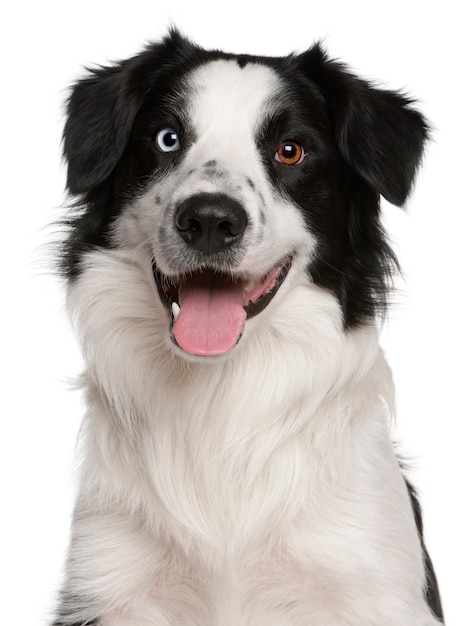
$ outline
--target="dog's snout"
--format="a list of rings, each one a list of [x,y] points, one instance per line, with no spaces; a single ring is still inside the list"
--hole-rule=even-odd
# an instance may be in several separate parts
[[[180,235],[186,243],[192,247],[207,253],[219,251],[232,245],[241,239],[246,229],[248,221],[246,211],[238,201],[224,194],[199,194],[185,200],[179,205],[176,215],[176,227]]]

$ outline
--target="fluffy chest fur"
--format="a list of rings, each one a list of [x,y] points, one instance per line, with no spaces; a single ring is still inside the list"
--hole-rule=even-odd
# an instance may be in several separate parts
[[[70,292],[70,307],[85,317],[77,319],[89,352],[87,381],[89,409],[83,433],[85,457],[75,531],[89,537],[93,555],[85,556],[78,541],[74,575],[96,581],[105,562],[105,584],[100,592],[111,615],[125,613],[134,602],[142,603],[151,623],[158,623],[160,593],[164,598],[162,615],[171,623],[253,624],[267,617],[273,624],[346,623],[383,623],[390,610],[392,620],[415,619],[425,602],[415,589],[423,589],[424,571],[416,527],[406,489],[388,436],[392,389],[390,374],[377,345],[375,329],[341,333],[339,308],[334,299],[309,285],[298,289],[232,358],[221,364],[182,363],[166,342],[166,319],[154,326],[155,300],[148,287],[153,275],[139,266],[136,258],[117,253],[112,257],[93,255],[92,265]],[[419,607],[408,618],[403,607],[399,616],[393,607],[403,596]],[[122,282],[132,286],[132,300],[121,299]],[[180,598],[189,594],[188,606],[181,613]]]
[[[88,407],[81,436],[82,470],[66,579],[54,626],[204,625],[216,626],[291,625],[435,625],[441,615],[438,598],[430,594],[436,583],[414,514],[418,505],[403,476],[389,437],[394,402],[391,375],[378,344],[377,314],[385,308],[388,284],[395,262],[379,222],[379,193],[398,205],[408,194],[426,135],[425,122],[404,97],[372,88],[326,58],[319,48],[281,60],[202,51],[175,33],[127,62],[97,70],[76,85],[69,101],[65,140],[70,192],[80,197],[79,207],[67,222],[71,232],[63,249],[63,268],[68,280],[68,306],[82,346],[86,368],[82,381]]]

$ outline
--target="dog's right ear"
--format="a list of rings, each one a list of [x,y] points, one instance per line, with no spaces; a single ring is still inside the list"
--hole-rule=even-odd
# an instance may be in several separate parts
[[[84,193],[92,189],[105,179],[111,172],[122,155],[127,142],[133,121],[140,105],[138,95],[128,91],[128,63],[93,69],[91,75],[78,81],[74,86],[67,105],[67,120],[64,131],[64,155],[68,162],[67,187],[72,194]]]
[[[83,194],[93,189],[109,176],[122,156],[128,141],[135,117],[147,93],[155,84],[161,72],[170,70],[170,61],[180,60],[193,46],[174,28],[161,43],[149,45],[142,53],[128,60],[105,67],[101,67],[91,70],[86,77],[77,81],[73,87],[67,105],[67,117],[63,137],[63,148],[64,156],[68,163],[67,187],[72,194]]]

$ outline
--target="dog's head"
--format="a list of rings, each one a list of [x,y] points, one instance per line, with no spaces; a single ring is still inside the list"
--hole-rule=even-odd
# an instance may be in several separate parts
[[[428,132],[424,121],[403,95],[375,88],[350,74],[342,65],[328,59],[319,45],[302,54],[281,58],[257,57],[202,50],[173,31],[166,39],[145,49],[141,54],[113,66],[96,69],[74,86],[68,104],[68,115],[64,135],[64,151],[68,164],[68,189],[78,197],[79,212],[71,221],[71,233],[66,243],[64,268],[71,281],[81,273],[83,257],[96,248],[124,248],[142,251],[153,270],[155,296],[167,310],[167,334],[187,353],[202,355],[224,354],[236,345],[249,318],[259,315],[299,284],[308,281],[334,294],[341,306],[344,327],[358,325],[373,317],[386,304],[387,278],[396,262],[383,236],[379,215],[379,195],[400,206],[410,190]]]

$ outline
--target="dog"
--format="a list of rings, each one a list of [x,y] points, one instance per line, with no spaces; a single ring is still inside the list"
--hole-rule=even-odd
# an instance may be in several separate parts
[[[380,196],[401,207],[409,195],[429,134],[429,125],[405,94],[383,89],[355,76],[346,66],[330,58],[320,42],[304,52],[276,58],[233,54],[200,48],[174,29],[131,59],[91,70],[73,85],[68,101],[63,146],[68,168],[67,188],[74,200],[67,213],[59,263],[67,284],[67,306],[82,348],[86,368],[81,380],[88,408],[80,435],[80,480],[64,581],[53,626],[332,626],[433,626],[444,621],[435,573],[424,545],[420,506],[391,442],[394,384],[377,338],[390,301],[391,285],[399,269],[380,222]]]

